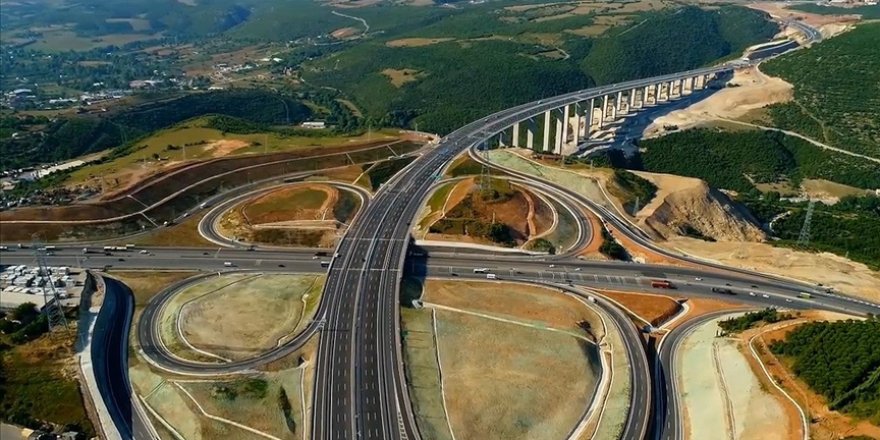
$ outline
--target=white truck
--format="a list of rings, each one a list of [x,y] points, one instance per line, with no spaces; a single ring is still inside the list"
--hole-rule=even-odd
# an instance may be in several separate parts
[[[488,273],[490,274],[486,274],[486,278],[489,279],[497,279],[497,278],[496,274],[494,274]]]
[[[475,268],[474,270],[473,268],[473,273],[486,273],[490,270],[487,268]]]

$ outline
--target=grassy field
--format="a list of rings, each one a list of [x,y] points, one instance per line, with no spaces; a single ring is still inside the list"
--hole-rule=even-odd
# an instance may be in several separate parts
[[[26,46],[30,49],[48,52],[87,51],[97,48],[109,46],[122,46],[129,43],[163,38],[161,33],[154,34],[132,33],[109,34],[92,38],[79,36],[73,31],[62,28],[42,32],[35,42]]]
[[[411,400],[421,434],[425,438],[440,440],[452,440],[444,408],[440,371],[437,361],[437,346],[433,326],[432,310],[426,309],[401,308],[402,337],[404,350],[404,364],[406,368]]]
[[[168,347],[184,356],[192,352],[179,337],[183,336],[196,349],[230,359],[244,359],[275,346],[281,341],[293,335],[307,324],[317,305],[323,286],[323,278],[315,275],[258,275],[248,274],[209,278],[178,293],[167,306],[160,320],[160,334]],[[205,353],[198,353],[199,358],[204,358]]]
[[[460,438],[501,439],[563,439],[578,422],[589,401],[597,377],[595,348],[570,336],[454,312],[438,311],[438,338],[447,408],[453,432]]]
[[[311,341],[304,349],[279,361],[285,364],[284,368],[259,371],[242,377],[213,380],[198,380],[192,381],[160,375],[141,364],[130,369],[130,375],[133,387],[137,394],[145,397],[147,405],[158,413],[164,422],[168,423],[181,435],[188,439],[200,439],[231,438],[253,440],[266,438],[229,423],[238,423],[268,435],[280,438],[301,438],[306,429],[313,370],[309,364],[300,364],[299,359],[313,357],[315,344]],[[222,418],[220,420],[209,418],[196,407],[197,402],[209,416]]]
[[[573,298],[550,289],[510,283],[465,282],[428,279],[425,285],[425,309],[402,309],[404,346],[412,392],[420,427],[440,439],[450,438],[444,408],[448,413],[452,431],[457,438],[501,439],[525,439],[562,438],[575,426],[586,407],[598,376],[598,354],[585,327],[596,331],[603,328],[601,320],[583,304]],[[436,312],[436,324],[431,318]]]
[[[312,184],[310,185],[299,185],[283,188],[258,197],[247,202],[242,207],[242,213],[252,225],[289,220],[313,220],[321,218],[321,212],[328,200],[336,195],[337,190],[327,185]]]
[[[354,137],[338,136],[316,137],[282,136],[275,133],[233,134],[206,127],[207,118],[199,118],[182,123],[174,127],[157,132],[138,143],[138,147],[131,153],[103,163],[94,164],[74,171],[64,184],[71,185],[86,183],[98,183],[98,187],[109,186],[117,186],[128,177],[148,175],[184,161],[201,160],[224,156],[272,152],[290,151],[303,148],[340,145],[385,139],[392,140],[397,138],[393,130],[380,132]]]

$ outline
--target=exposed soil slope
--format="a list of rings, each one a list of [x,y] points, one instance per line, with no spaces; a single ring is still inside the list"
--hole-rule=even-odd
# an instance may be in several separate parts
[[[654,183],[658,188],[657,194],[653,200],[639,212],[637,217],[640,223],[667,239],[677,235],[700,235],[716,241],[762,241],[766,238],[757,221],[747,210],[732,201],[724,194],[699,179],[669,175],[643,172],[634,172],[640,176]]]

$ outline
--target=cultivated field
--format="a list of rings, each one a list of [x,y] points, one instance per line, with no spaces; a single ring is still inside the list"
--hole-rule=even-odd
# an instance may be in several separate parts
[[[323,287],[323,277],[315,275],[285,275],[237,274],[219,277],[211,277],[178,293],[167,305],[160,319],[160,335],[167,346],[178,354],[187,357],[193,355],[200,359],[244,359],[276,346],[295,334],[307,324],[315,310]]]

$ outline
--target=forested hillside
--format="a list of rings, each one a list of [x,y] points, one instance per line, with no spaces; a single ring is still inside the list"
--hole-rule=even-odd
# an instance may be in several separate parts
[[[478,15],[472,11],[438,19],[402,35],[411,39],[442,38],[447,40],[421,42],[413,46],[390,44],[394,39],[359,44],[304,65],[303,74],[308,83],[340,89],[366,111],[367,115],[391,125],[418,125],[420,129],[445,133],[482,116],[509,106],[593,85],[666,73],[700,66],[739,51],[744,46],[768,39],[777,31],[761,12],[732,6],[710,11],[691,7],[647,13],[629,19],[631,24],[617,27],[600,37],[586,38],[572,33],[578,26],[590,25],[590,16],[573,16],[538,22],[487,10]]]
[[[880,23],[867,23],[841,35],[824,41],[808,49],[798,51],[761,65],[762,71],[774,76],[779,76],[795,86],[795,100],[789,103],[773,105],[770,109],[775,126],[796,131],[837,147],[880,158],[880,57],[877,52],[880,41]]]
[[[709,129],[693,129],[674,133],[658,138],[641,141],[639,146],[647,150],[640,156],[645,170],[702,178],[714,187],[742,192],[754,191],[754,183],[769,183],[787,180],[796,186],[804,178],[818,178],[866,189],[880,188],[880,164],[820,148],[800,139],[775,132],[753,130],[749,131],[728,132]]]
[[[750,10],[739,8],[724,8],[714,11],[705,11],[692,6],[672,13],[659,13],[645,18],[647,22],[619,35],[598,39],[582,63],[583,69],[599,84],[613,83],[621,80],[645,77],[688,69],[705,64],[710,61],[740,52],[751,44],[771,38],[778,30],[776,25]]]
[[[831,409],[836,409],[867,420],[875,424],[880,424],[880,343],[880,321],[873,319],[866,321],[850,321],[810,323],[800,326],[791,332],[784,341],[778,341],[771,344],[771,350],[791,362],[793,371],[813,389],[827,398]]]

